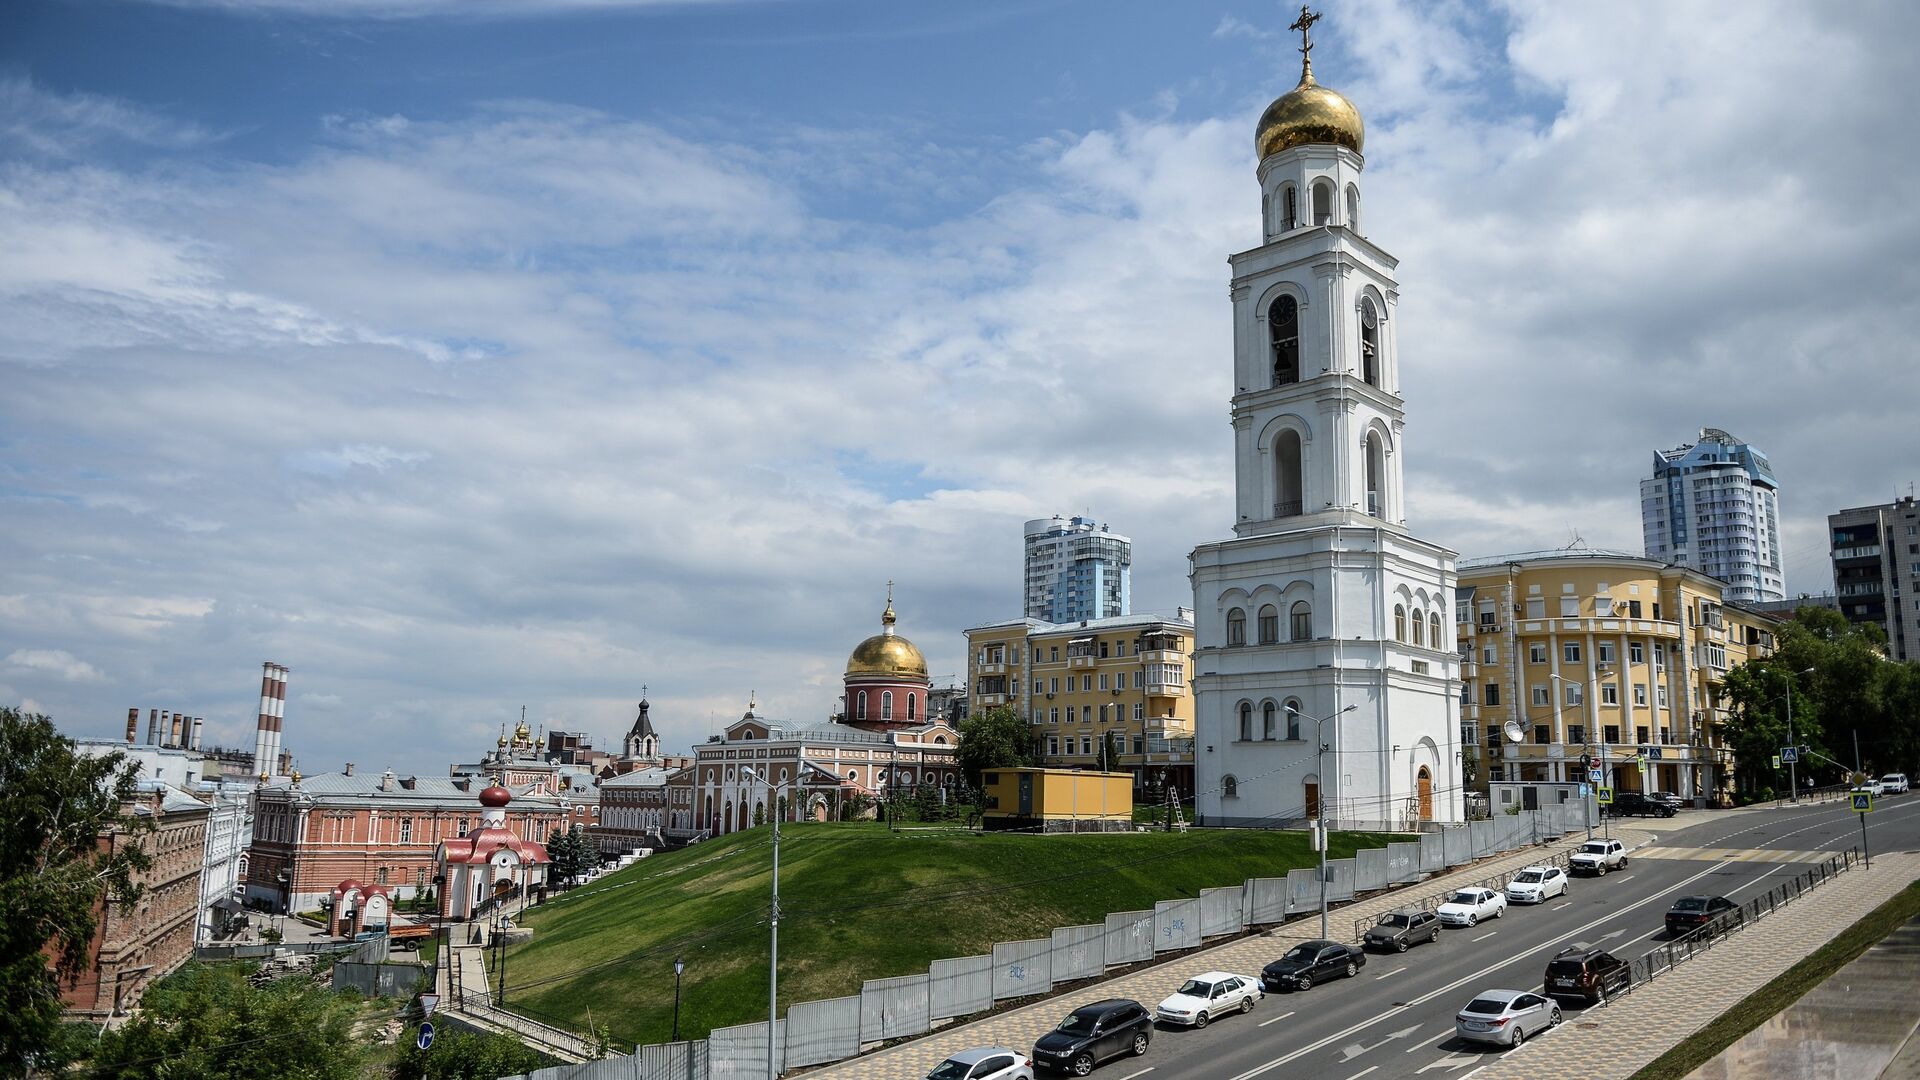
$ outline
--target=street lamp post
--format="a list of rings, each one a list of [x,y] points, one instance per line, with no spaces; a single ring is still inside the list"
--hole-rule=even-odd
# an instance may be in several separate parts
[[[679,1042],[678,1025],[680,1011],[681,979],[685,966],[684,958],[676,957],[673,966],[675,977],[675,991],[673,1025],[671,1041]]]
[[[1816,669],[1811,667],[1797,672],[1784,670],[1780,671],[1787,683],[1786,706],[1786,717],[1788,728],[1788,745],[1796,747],[1796,752],[1788,763],[1790,771],[1790,801],[1798,802],[1797,763],[1797,744],[1794,733],[1792,716],[1793,678],[1795,674],[1805,675],[1813,673]]]
[[[1320,934],[1322,939],[1326,939],[1329,933],[1328,894],[1328,836],[1326,826],[1326,796],[1319,794],[1315,827],[1318,833],[1320,857]],[[1322,727],[1325,722],[1339,716],[1357,710],[1357,704],[1351,704],[1326,717],[1306,717],[1289,704],[1287,711],[1293,716],[1311,720],[1316,725],[1316,775],[1321,778],[1321,787],[1325,789],[1324,753],[1327,748],[1322,732]]]
[[[779,816],[777,812],[771,815],[772,829],[772,890],[770,912],[769,1008],[768,1019],[767,1080],[777,1080],[777,974],[779,905],[779,862],[780,840]],[[743,774],[755,779],[766,788],[770,804],[775,797],[774,790],[764,766],[759,770],[743,768]]]
[[[1593,689],[1591,684],[1601,677],[1611,673],[1611,663],[1596,664],[1594,677],[1587,680],[1570,680],[1556,673],[1549,673],[1549,680],[1581,686],[1583,692],[1582,705],[1586,705],[1585,694],[1591,693]],[[1602,738],[1599,742],[1600,750],[1600,761],[1602,777],[1610,783],[1610,766],[1608,762],[1608,744],[1602,731]],[[1604,837],[1610,838],[1610,818],[1602,813],[1602,828]],[[1591,823],[1587,829],[1591,839]],[[1597,714],[1590,719],[1598,720]],[[1589,783],[1591,778],[1582,778]],[[1586,745],[1592,745],[1590,740]]]

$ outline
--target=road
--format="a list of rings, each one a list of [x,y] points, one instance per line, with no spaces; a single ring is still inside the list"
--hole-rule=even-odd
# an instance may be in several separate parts
[[[1438,941],[1401,954],[1373,955],[1356,977],[1319,985],[1307,992],[1271,994],[1249,1014],[1225,1017],[1201,1031],[1161,1027],[1145,1057],[1111,1060],[1095,1074],[1117,1080],[1250,1080],[1259,1077],[1317,1080],[1388,1080],[1395,1077],[1463,1075],[1501,1053],[1454,1037],[1453,1015],[1476,993],[1489,988],[1538,989],[1551,953],[1575,941],[1594,942],[1625,959],[1638,957],[1664,943],[1663,915],[1674,898],[1690,894],[1723,895],[1742,903],[1823,857],[1860,842],[1858,819],[1842,803],[1735,815],[1689,812],[1671,820],[1652,843],[1631,854],[1628,868],[1600,878],[1575,878],[1567,896],[1533,907],[1512,906],[1504,917],[1471,928],[1446,930]],[[1880,801],[1870,823],[1874,850],[1920,850],[1920,797],[1894,796]],[[1582,1008],[1562,1002],[1567,1023],[1578,1023]],[[1767,933],[1764,921],[1750,933]]]

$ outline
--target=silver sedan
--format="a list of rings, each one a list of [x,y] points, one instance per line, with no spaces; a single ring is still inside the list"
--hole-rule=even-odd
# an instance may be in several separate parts
[[[1540,994],[1508,989],[1492,989],[1478,994],[1456,1017],[1456,1033],[1460,1038],[1476,1042],[1512,1047],[1520,1046],[1528,1036],[1556,1027],[1563,1018],[1558,1005]]]

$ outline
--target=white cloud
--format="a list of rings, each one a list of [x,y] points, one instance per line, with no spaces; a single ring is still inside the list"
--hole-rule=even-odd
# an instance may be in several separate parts
[[[38,668],[8,678],[61,715],[101,724],[148,696],[247,732],[262,659],[294,667],[287,744],[327,768],[400,731],[394,765],[423,771],[485,747],[517,709],[615,736],[645,682],[669,740],[691,742],[739,713],[752,690],[774,715],[816,716],[830,707],[843,653],[875,628],[884,580],[897,579],[903,624],[941,674],[962,671],[961,628],[1015,610],[1022,519],[1088,508],[1135,538],[1137,604],[1162,610],[1187,601],[1183,555],[1230,527],[1229,325],[1223,256],[1258,240],[1250,131],[1263,99],[1227,116],[1120,116],[1103,129],[1036,142],[994,165],[1027,170],[972,211],[924,223],[835,218],[819,207],[855,192],[907,206],[931,176],[968,172],[991,148],[946,145],[907,155],[881,133],[785,129],[781,139],[660,127],[531,101],[477,105],[468,116],[335,118],[318,144],[285,162],[138,172],[40,161],[0,173],[0,360],[8,381],[0,478],[11,526],[0,547],[0,649],[68,642],[115,675],[78,685]],[[1790,585],[1821,585],[1825,511],[1886,496],[1919,447],[1899,393],[1915,358],[1904,328],[1920,222],[1898,194],[1916,155],[1894,86],[1911,90],[1900,9],[1849,10],[1815,27],[1793,8],[1666,12],[1658,33],[1626,14],[1528,5],[1491,20],[1452,6],[1371,4],[1355,22],[1354,63],[1315,65],[1369,115],[1366,232],[1400,257],[1413,526],[1471,556],[1564,543],[1570,528],[1598,546],[1638,547],[1637,479],[1656,450],[1718,425],[1763,445],[1785,478]],[[1823,95],[1804,95],[1798,34],[1845,58]],[[1853,105],[1823,127],[1812,96]],[[1780,133],[1819,130],[1820,153]]]
[[[165,150],[186,150],[216,141],[216,135],[201,125],[168,117],[111,97],[82,93],[60,93],[37,85],[29,78],[15,74],[0,74],[0,143],[39,157],[71,158],[106,144],[124,143]]]
[[[34,649],[15,649],[6,658],[5,663],[20,672],[43,672],[68,682],[103,682],[104,676],[97,668],[64,650]]]

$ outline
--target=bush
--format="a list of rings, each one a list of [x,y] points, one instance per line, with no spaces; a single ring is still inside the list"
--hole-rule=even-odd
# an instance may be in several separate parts
[[[393,1066],[393,1080],[495,1080],[500,1077],[524,1074],[552,1064],[549,1059],[509,1036],[502,1034],[481,1034],[449,1029],[438,1035],[429,1051],[419,1051],[417,1041],[418,1030],[415,1026],[402,1035],[403,1050]]]

